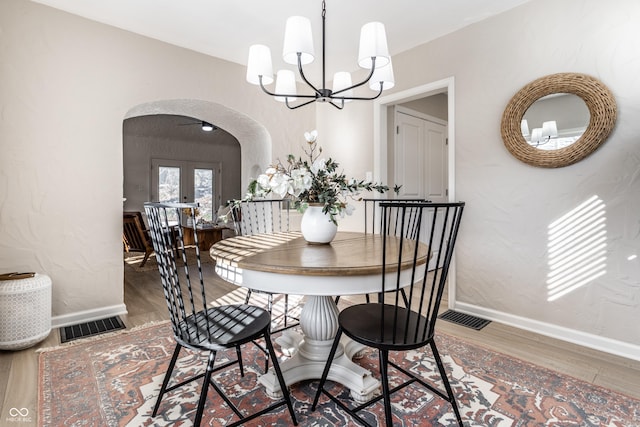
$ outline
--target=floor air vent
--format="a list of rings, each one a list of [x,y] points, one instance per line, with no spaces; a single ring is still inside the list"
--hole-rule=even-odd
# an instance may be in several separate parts
[[[79,324],[60,328],[61,343],[63,343],[77,339],[84,338],[100,334],[126,328],[119,316],[117,316],[108,318]]]
[[[477,330],[481,329],[491,322],[490,321],[470,315],[463,313],[458,312],[451,310],[447,310],[438,317],[441,319],[467,327]]]

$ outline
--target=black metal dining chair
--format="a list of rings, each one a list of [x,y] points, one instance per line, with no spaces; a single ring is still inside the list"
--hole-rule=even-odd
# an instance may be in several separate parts
[[[386,202],[406,203],[425,202],[425,200],[420,198],[404,199],[379,199],[365,198],[361,200],[364,202],[364,234],[380,234],[384,232],[388,235],[403,235],[408,238],[415,238],[415,230],[411,226],[411,221],[404,225],[399,222],[399,218],[394,216],[394,212],[390,212],[389,217],[383,220],[380,204]],[[404,290],[401,290],[401,295],[407,307],[409,303]],[[409,210],[409,217],[417,214],[419,208],[413,208]],[[370,294],[365,294],[366,303],[371,301]],[[340,298],[338,295],[335,299],[335,303],[338,304]],[[378,294],[378,301],[382,298],[382,294]]]
[[[414,383],[420,384],[451,404],[457,423],[463,426],[456,400],[434,340],[434,332],[440,304],[444,290],[465,203],[433,203],[385,202],[380,204],[382,219],[383,251],[380,293],[384,295],[384,301],[371,302],[347,307],[339,313],[338,329],[313,402],[312,410],[316,410],[321,394],[327,396],[360,423],[366,426],[370,425],[357,413],[383,399],[386,426],[393,427],[393,415],[391,403],[392,394]],[[337,348],[343,334],[355,341],[378,350],[382,388],[382,394],[364,403],[354,406],[331,394],[325,386],[330,368]],[[418,374],[412,372],[390,359],[389,353],[420,349],[428,346],[436,363],[445,391],[429,383]],[[389,367],[409,379],[390,389]],[[397,219],[400,228],[413,230],[411,234],[400,233],[396,235],[388,232]],[[411,303],[410,307],[402,304],[401,292],[404,288]],[[430,271],[427,267],[433,257],[439,268]],[[423,243],[419,242],[418,236],[422,236]],[[396,378],[394,384],[402,379]]]
[[[204,277],[201,262],[197,233],[194,232],[196,260],[195,265],[188,265],[183,229],[180,223],[173,225],[172,220],[184,217],[186,212],[191,212],[187,216],[195,220],[195,209],[197,204],[176,204],[146,203],[145,208],[159,271],[176,343],[175,349],[161,387],[152,415],[157,415],[163,396],[169,392],[202,378],[203,383],[193,424],[199,427],[207,398],[209,386],[213,388],[240,419],[229,426],[234,426],[242,424],[284,405],[288,407],[293,424],[297,424],[290,397],[272,344],[270,328],[271,322],[270,314],[262,308],[246,304],[214,305],[206,298]],[[238,364],[241,376],[245,376],[240,346],[261,339],[265,340],[283,395],[281,400],[251,414],[243,413],[225,393],[223,387],[213,380],[211,374]],[[198,351],[208,352],[208,360],[204,372],[170,386],[172,375],[182,348]],[[236,359],[215,366],[217,352],[236,348]]]
[[[408,221],[404,224],[401,223],[396,211],[391,209],[387,218],[383,218],[382,211],[380,204],[385,202],[406,203],[424,202],[427,200],[416,198],[408,199],[363,199],[364,203],[365,225],[365,234],[379,234],[383,233],[397,236],[404,235],[404,237],[414,239],[417,237],[414,218],[419,213],[419,208],[409,208],[407,213]],[[404,290],[401,290],[401,295],[406,306],[408,306],[408,299]],[[370,303],[370,295],[366,294],[366,301]],[[378,300],[382,298],[382,294],[378,294]]]
[[[235,202],[232,213],[237,235],[249,236],[259,234],[268,234],[290,232],[290,220],[289,216],[290,206],[290,201],[286,199],[281,199],[277,200],[262,200],[240,201]],[[282,318],[283,322],[283,326],[272,329],[272,333],[276,333],[295,326],[299,325],[299,319],[289,314],[289,295],[284,293],[283,298],[284,305]],[[269,292],[252,290],[250,287],[246,293],[245,303],[249,303],[254,292],[259,293],[266,294],[267,298],[267,309],[273,318],[273,304],[275,294]],[[288,322],[292,319],[293,323]]]

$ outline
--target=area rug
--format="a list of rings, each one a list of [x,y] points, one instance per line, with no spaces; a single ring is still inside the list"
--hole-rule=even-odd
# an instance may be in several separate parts
[[[102,339],[72,344],[41,353],[39,360],[39,426],[191,426],[201,384],[194,384],[166,395],[156,418],[150,416],[174,346],[170,324],[165,322],[111,335]],[[465,426],[592,426],[627,427],[640,426],[640,401],[526,362],[503,355],[444,334],[438,334],[437,343],[450,376]],[[394,426],[456,426],[450,404],[421,388],[410,386],[394,396]],[[245,378],[240,378],[238,368],[233,368],[216,376],[240,407],[249,411],[270,401],[255,380],[264,365],[264,356],[253,344],[243,347],[246,373]],[[295,412],[300,426],[346,426],[357,425],[325,397],[315,412],[310,411],[318,381],[308,381],[291,386]],[[202,424],[206,426],[226,425],[236,419],[230,410],[211,389]],[[437,378],[435,367],[421,352],[410,352],[403,355],[393,355],[395,360],[411,370],[422,372],[426,377]],[[204,366],[205,356],[184,350],[177,366],[180,373],[194,373]],[[277,411],[245,425],[252,426],[288,426],[291,421],[285,409]],[[370,351],[357,361],[377,375],[377,353]],[[375,425],[384,423],[382,404],[377,404],[364,416]],[[335,390],[347,399],[349,392],[334,384]]]

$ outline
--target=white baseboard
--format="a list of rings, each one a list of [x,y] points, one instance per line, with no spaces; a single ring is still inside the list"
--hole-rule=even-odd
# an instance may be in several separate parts
[[[529,331],[593,349],[634,360],[640,360],[640,346],[629,343],[587,333],[580,331],[511,314],[489,309],[471,304],[460,302],[455,302],[453,309],[457,311]]]
[[[107,318],[127,314],[126,304],[117,305],[88,310],[52,317],[52,328],[58,328]]]

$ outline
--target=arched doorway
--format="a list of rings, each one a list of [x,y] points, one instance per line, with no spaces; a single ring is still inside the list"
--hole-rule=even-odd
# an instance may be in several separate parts
[[[224,129],[237,139],[241,147],[241,188],[246,188],[252,176],[255,177],[259,171],[264,170],[270,162],[272,147],[271,137],[265,127],[247,115],[210,101],[186,99],[155,101],[141,104],[130,109],[126,114],[124,119],[148,115],[166,114],[191,117],[212,123]]]

